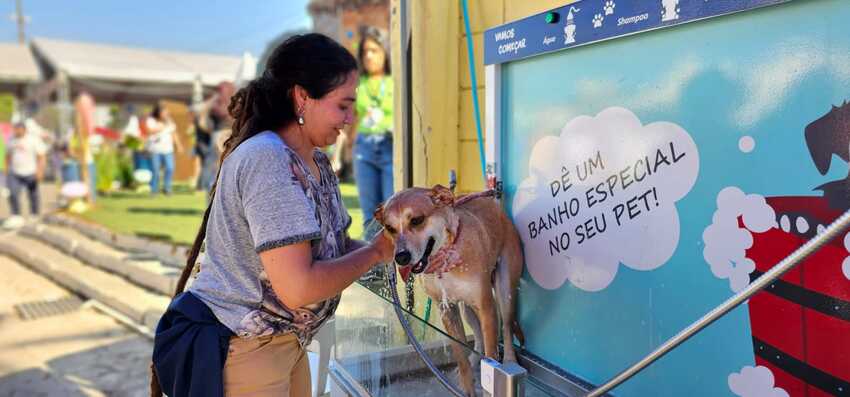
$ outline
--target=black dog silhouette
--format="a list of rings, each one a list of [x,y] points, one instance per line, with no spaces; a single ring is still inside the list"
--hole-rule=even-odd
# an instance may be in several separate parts
[[[846,101],[839,107],[833,106],[828,113],[806,126],[805,131],[805,138],[811,156],[819,172],[824,175],[828,172],[833,155],[837,155],[846,162],[850,162],[850,106]],[[839,210],[845,210],[850,208],[850,171],[847,177],[826,183],[815,188],[822,191],[830,207]]]

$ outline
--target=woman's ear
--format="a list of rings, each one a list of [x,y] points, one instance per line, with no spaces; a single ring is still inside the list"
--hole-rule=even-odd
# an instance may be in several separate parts
[[[295,106],[296,113],[300,115],[304,110],[306,106],[309,97],[307,91],[302,86],[295,84],[292,89],[292,102]]]

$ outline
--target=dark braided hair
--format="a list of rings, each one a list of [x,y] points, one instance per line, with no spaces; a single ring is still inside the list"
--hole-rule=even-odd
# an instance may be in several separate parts
[[[224,143],[223,152],[219,161],[219,174],[224,160],[243,142],[261,132],[269,130],[276,131],[294,122],[297,116],[293,96],[293,89],[296,85],[302,87],[311,99],[320,99],[344,83],[351,72],[357,70],[357,62],[345,48],[327,36],[313,33],[293,36],[279,45],[268,59],[265,70],[261,76],[253,80],[245,87],[236,92],[227,108],[234,121],[231,134]],[[187,261],[176,286],[175,297],[184,291],[187,282],[194,268],[206,235],[206,230],[218,180],[218,175],[211,189],[209,202],[193,245],[188,254]],[[159,397],[163,395],[154,367],[152,364],[151,397]]]

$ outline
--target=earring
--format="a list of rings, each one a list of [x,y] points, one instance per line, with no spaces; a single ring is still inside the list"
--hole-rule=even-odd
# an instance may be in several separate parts
[[[299,115],[297,119],[297,122],[298,124],[303,126],[305,123],[305,121],[303,115]]]

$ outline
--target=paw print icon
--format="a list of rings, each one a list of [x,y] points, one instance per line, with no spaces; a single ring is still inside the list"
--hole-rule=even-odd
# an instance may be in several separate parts
[[[594,28],[598,28],[602,27],[603,22],[604,18],[601,14],[595,14],[592,20],[593,26]]]
[[[616,6],[614,0],[608,0],[607,2],[606,0],[604,7],[603,6],[604,12],[605,16],[613,14]]]

